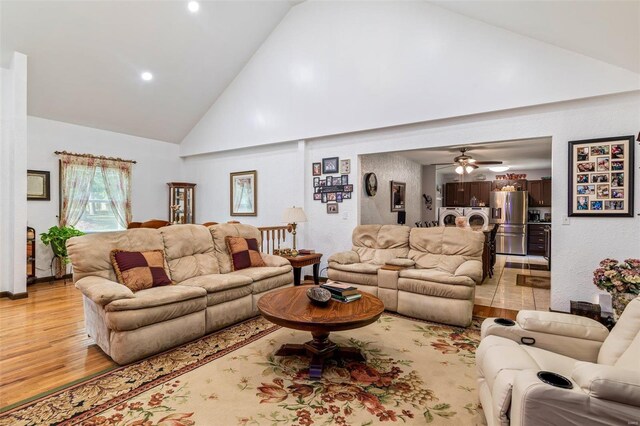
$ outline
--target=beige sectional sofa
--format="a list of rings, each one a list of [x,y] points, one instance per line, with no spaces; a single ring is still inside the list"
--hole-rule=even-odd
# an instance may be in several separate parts
[[[233,271],[225,240],[226,236],[239,236],[261,240],[258,228],[242,224],[219,224],[208,228],[201,225],[178,225],[156,229],[133,229],[121,232],[99,233],[72,238],[66,243],[73,268],[75,285],[83,294],[87,332],[105,352],[118,364],[126,364],[197,338],[218,329],[258,314],[257,301],[264,293],[293,284],[292,267],[286,259],[262,253],[262,258],[268,266]],[[135,293],[118,282],[109,256],[113,249],[132,251],[162,250],[165,254],[166,272],[176,285],[149,288]]]
[[[450,227],[417,228],[395,225],[362,225],[355,228],[352,235],[353,250],[334,254],[329,259],[328,277],[333,280],[350,283],[362,290],[378,296],[384,303],[386,309],[410,316],[454,325],[467,326],[471,323],[476,284],[482,281],[482,254],[484,242],[484,233]]]

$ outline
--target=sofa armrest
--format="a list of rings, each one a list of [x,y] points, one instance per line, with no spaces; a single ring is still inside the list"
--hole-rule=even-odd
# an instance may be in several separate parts
[[[280,256],[273,255],[265,253],[261,253],[261,256],[266,265],[270,267],[277,267],[286,266],[290,265],[290,262],[286,259]]]
[[[101,277],[93,276],[88,276],[83,278],[82,278],[75,283],[76,288],[80,290],[84,295],[95,303],[104,306],[116,300],[136,298],[134,294],[127,286]]]
[[[572,379],[588,394],[592,397],[640,407],[640,372],[612,366],[583,362],[577,362],[572,374]]]
[[[333,262],[341,264],[346,264],[359,263],[360,261],[359,255],[353,251],[347,251],[343,252],[335,253],[329,257],[328,261],[329,263]]]
[[[403,258],[396,258],[386,261],[387,266],[388,265],[398,266],[401,267],[410,268],[415,266],[415,261],[411,259]]]
[[[454,273],[455,276],[466,276],[470,278],[477,284],[482,281],[483,271],[482,266],[482,262],[475,260],[467,260],[458,267]]]
[[[516,321],[523,330],[534,332],[539,332],[552,335],[569,337],[586,340],[591,340],[599,342],[604,342],[609,333],[606,327],[593,319],[575,315],[561,313],[524,310],[518,313]]]

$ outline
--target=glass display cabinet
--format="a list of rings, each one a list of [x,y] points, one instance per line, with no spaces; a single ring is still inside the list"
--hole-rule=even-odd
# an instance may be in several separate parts
[[[196,184],[192,183],[176,182],[170,182],[166,184],[169,186],[169,221],[174,224],[191,224],[195,223],[195,188]]]

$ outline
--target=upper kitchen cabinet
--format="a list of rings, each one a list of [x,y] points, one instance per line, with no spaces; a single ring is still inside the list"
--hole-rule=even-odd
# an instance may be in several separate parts
[[[477,200],[478,206],[482,205],[489,206],[490,202],[491,182],[483,181],[476,181],[472,182],[468,182],[468,193],[469,207],[471,204],[471,200],[474,196]]]
[[[472,182],[458,182],[446,183],[445,188],[445,207],[466,207],[471,206],[471,200],[474,196],[478,201],[478,205],[484,203],[485,206],[489,206],[490,200],[491,182],[479,181],[474,181]]]
[[[529,193],[529,207],[551,207],[551,180],[549,179],[542,180],[528,181],[527,185],[527,189]]]
[[[444,207],[465,207],[469,199],[468,192],[468,188],[465,188],[465,183],[457,182],[445,183],[445,200]]]

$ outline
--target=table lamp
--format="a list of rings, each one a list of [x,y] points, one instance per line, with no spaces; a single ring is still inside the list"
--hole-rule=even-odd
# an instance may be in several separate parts
[[[292,255],[295,256],[298,254],[296,247],[296,231],[297,223],[306,222],[307,218],[302,208],[293,206],[293,207],[285,209],[282,220],[286,223],[291,225],[292,229],[293,241]]]

